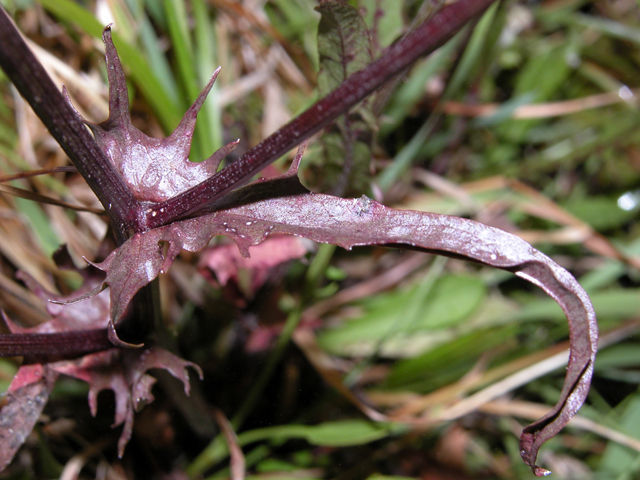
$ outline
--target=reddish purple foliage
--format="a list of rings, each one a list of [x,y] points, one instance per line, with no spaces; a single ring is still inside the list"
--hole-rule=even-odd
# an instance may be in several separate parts
[[[201,273],[216,287],[232,286],[235,293],[232,298],[238,306],[246,306],[246,301],[254,298],[255,294],[267,281],[272,270],[285,262],[303,257],[308,251],[302,239],[289,236],[277,236],[266,240],[259,245],[250,247],[248,257],[241,254],[237,246],[233,242],[208,248],[202,252],[198,266]]]
[[[46,372],[42,365],[22,366],[12,383],[13,388],[7,393],[0,411],[0,472],[4,469],[11,461],[34,427],[46,404],[52,387],[56,377],[56,373]]]
[[[87,277],[83,293],[95,292],[76,305],[46,292],[27,276],[24,281],[43,298],[54,299],[60,304],[49,304],[50,321],[25,333],[99,331],[107,326],[116,345],[120,346],[115,330],[138,291],[167,270],[181,250],[196,252],[204,249],[216,234],[233,238],[242,254],[249,255],[249,247],[260,244],[273,235],[293,235],[348,248],[365,245],[395,245],[464,258],[510,271],[540,287],[562,307],[570,326],[571,351],[564,387],[557,404],[544,418],[525,428],[521,438],[522,457],[537,476],[548,472],[534,464],[540,444],[555,435],[581,407],[588,392],[597,345],[596,317],[587,294],[567,271],[522,240],[504,231],[462,218],[389,208],[368,198],[347,199],[307,192],[297,180],[298,153],[295,165],[286,176],[251,185],[220,198],[222,194],[243,181],[285,147],[295,145],[304,139],[293,122],[271,138],[278,148],[265,141],[265,157],[253,163],[249,154],[226,173],[213,175],[221,158],[236,145],[233,141],[200,165],[187,160],[196,116],[217,75],[217,71],[172,135],[162,140],[146,136],[131,125],[124,75],[107,27],[104,33],[110,84],[110,116],[105,122],[91,127],[101,151],[97,156],[109,159],[134,201],[134,232],[122,228],[118,234],[130,237],[96,266],[107,274],[105,278]],[[115,425],[124,425],[118,448],[121,454],[131,434],[134,411],[153,399],[151,388],[155,380],[146,373],[151,368],[166,368],[189,389],[187,367],[199,368],[161,349],[110,349],[75,359],[22,366],[10,390],[8,402],[0,412],[0,444],[4,456],[0,456],[0,468],[9,461],[39,417],[55,378],[62,373],[89,382],[89,404],[95,415],[97,394],[104,389],[112,389],[116,396]],[[340,87],[326,98],[333,114],[338,115],[381,82],[359,72],[353,76],[369,82],[340,105]],[[440,23],[452,28],[459,24],[455,8],[472,7],[481,12],[491,1],[471,2],[463,0],[460,7],[446,7]],[[215,187],[210,199],[218,203],[188,203],[188,199],[209,187]],[[200,216],[180,221],[166,221],[167,208],[175,215],[199,212]],[[331,116],[324,116],[321,124],[305,127],[307,136],[329,122]],[[406,36],[414,43],[433,31],[426,29],[419,35]],[[315,110],[311,109],[300,117],[308,123]],[[388,64],[378,61],[368,75]],[[217,185],[226,178],[230,185]],[[14,331],[21,330],[8,321]],[[403,69],[401,61],[394,68]],[[257,147],[252,155],[262,152]],[[443,35],[434,44],[445,40]],[[97,293],[104,286],[109,290]]]
[[[525,428],[521,441],[522,457],[539,475],[546,471],[535,465],[537,451],[542,443],[556,434],[576,413],[588,394],[597,347],[598,332],[595,313],[586,293],[571,274],[520,238],[501,230],[467,219],[424,212],[391,209],[364,196],[358,199],[345,199],[322,194],[304,193],[248,201],[251,193],[262,194],[273,190],[267,187],[272,181],[247,187],[238,193],[247,203],[138,234],[113,252],[99,267],[107,273],[105,281],[111,288],[111,297],[116,322],[138,290],[167,269],[181,250],[198,251],[204,248],[214,235],[227,235],[234,239],[242,253],[248,254],[249,248],[276,234],[291,234],[348,248],[365,245],[387,245],[408,246],[442,254],[460,256],[488,265],[510,271],[540,287],[562,307],[570,326],[571,352],[563,390],[559,401],[546,417]],[[290,191],[295,191],[295,183],[289,181]]]
[[[98,144],[137,198],[142,201],[159,202],[170,198],[207,179],[215,173],[222,158],[234,149],[238,142],[232,142],[220,149],[203,162],[191,162],[188,158],[197,115],[221,69],[216,69],[209,82],[183,117],[180,123],[169,137],[159,139],[147,136],[132,124],[129,112],[129,101],[125,76],[111,37],[111,30],[108,26],[103,32],[106,54],[109,85],[109,118],[98,125],[87,123],[91,128]]]
[[[50,390],[60,374],[71,376],[89,383],[89,404],[92,415],[97,414],[97,396],[100,391],[107,389],[114,391],[116,407],[114,426],[124,425],[118,445],[118,451],[121,456],[131,435],[135,411],[154,400],[151,389],[156,380],[145,372],[151,369],[165,369],[182,382],[187,394],[190,387],[187,367],[193,367],[202,379],[202,372],[198,366],[157,347],[139,349],[123,349],[113,348],[100,352],[87,354],[78,359],[26,364],[20,367],[10,386],[6,403],[0,411],[0,443],[3,447],[0,456],[0,470],[9,462],[35,424],[47,400]],[[61,333],[70,331],[103,329],[109,323],[110,299],[108,290],[77,300],[77,293],[91,292],[103,280],[91,267],[80,272],[86,280],[84,286],[70,298],[59,296],[47,291],[28,275],[21,275],[27,284],[45,303],[52,320],[31,328],[21,328],[4,316],[5,321],[13,333]],[[12,438],[9,444],[1,443],[5,438]]]

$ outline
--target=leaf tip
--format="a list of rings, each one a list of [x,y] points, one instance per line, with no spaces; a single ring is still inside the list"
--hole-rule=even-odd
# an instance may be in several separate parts
[[[118,121],[129,124],[130,120],[128,112],[129,100],[125,77],[122,65],[113,41],[111,28],[113,24],[109,24],[104,28],[102,37],[105,47],[105,54],[107,65],[107,75],[109,83],[109,119],[102,124],[113,124]]]
[[[240,139],[238,138],[223,146],[216,151],[208,158],[204,162],[210,170],[212,174],[216,172],[218,168],[221,161],[239,145]]]
[[[102,37],[103,43],[105,44],[105,48],[108,56],[109,53],[110,48],[111,49],[115,50],[115,48],[112,37],[112,28],[113,24],[109,23],[103,28]]]
[[[533,468],[533,472],[536,477],[544,477],[549,476],[553,473],[549,470],[547,470],[541,467],[535,466]]]
[[[179,124],[171,135],[172,138],[176,139],[182,137],[188,137],[189,141],[189,144],[194,131],[196,118],[198,113],[211,90],[220,72],[222,67],[218,66],[215,70],[206,86],[202,90],[196,99],[183,116]]]
[[[525,464],[531,468],[533,474],[537,477],[545,477],[551,475],[551,471],[539,466],[535,464],[539,448],[541,443],[540,439],[537,439],[535,433],[530,432],[525,429],[520,437],[520,448],[521,446],[520,454]]]

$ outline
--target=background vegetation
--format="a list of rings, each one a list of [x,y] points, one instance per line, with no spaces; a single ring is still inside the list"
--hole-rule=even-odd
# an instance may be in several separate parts
[[[173,379],[161,377],[154,402],[137,416],[133,439],[121,461],[114,455],[118,432],[110,429],[113,399],[103,394],[97,419],[90,418],[84,385],[71,380],[59,384],[37,429],[4,478],[82,477],[119,478],[174,476],[229,478],[229,466],[239,465],[220,429],[228,417],[245,456],[248,479],[526,478],[530,473],[520,460],[517,439],[521,426],[556,401],[562,380],[567,322],[556,305],[509,274],[454,260],[377,248],[348,251],[306,245],[304,257],[269,267],[240,268],[235,279],[220,289],[208,257],[184,255],[161,280],[165,320],[176,335],[178,353],[204,367],[205,378],[186,399]],[[518,234],[571,270],[591,295],[601,324],[602,344],[589,403],[568,429],[542,449],[540,461],[560,478],[631,479],[640,475],[639,306],[640,229],[636,220],[640,206],[640,117],[636,90],[640,59],[640,8],[633,0],[500,1],[476,23],[312,142],[303,163],[303,179],[314,190],[357,196],[365,193],[393,206],[468,216]],[[114,22],[114,38],[129,78],[135,124],[151,135],[169,132],[219,64],[224,68],[200,116],[191,159],[203,159],[222,143],[240,137],[239,152],[256,143],[332,87],[326,56],[333,26],[327,18],[318,37],[319,15],[314,1],[144,0],[2,0],[56,81],[67,86],[75,106],[95,122],[107,118],[107,94],[101,32],[104,24]],[[86,207],[99,207],[80,175],[67,171],[7,182],[9,174],[68,165],[68,160],[5,78],[0,78],[0,121],[0,308],[29,326],[46,318],[42,304],[14,276],[24,270],[49,289],[68,292],[80,283],[75,275],[55,268],[50,254],[65,243],[78,263],[98,257],[106,227],[100,215],[42,203],[51,198]],[[436,1],[361,0],[347,3],[358,8],[371,36],[355,48],[363,65],[442,2]],[[1,360],[0,375],[4,390],[16,369],[15,361]],[[257,274],[266,274],[264,285],[256,287]]]

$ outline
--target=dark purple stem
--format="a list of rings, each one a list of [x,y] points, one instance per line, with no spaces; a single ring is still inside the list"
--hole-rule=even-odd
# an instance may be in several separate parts
[[[443,8],[431,18],[405,37],[383,51],[380,58],[362,70],[352,75],[336,89],[297,117],[248,151],[238,160],[207,180],[186,191],[147,210],[146,223],[147,228],[155,228],[188,216],[206,208],[229,192],[245,183],[260,170],[335,120],[390,79],[404,70],[423,55],[430,53],[443,44],[461,29],[464,24],[484,11],[496,0],[461,0]]]
[[[63,149],[103,205],[109,217],[118,244],[122,243],[134,233],[141,230],[138,213],[145,208],[133,195],[112,164],[99,147],[91,134],[26,44],[5,10],[0,7],[0,66]],[[87,331],[75,331],[46,334],[0,334],[0,356],[24,355],[30,358],[46,359],[69,358],[114,347],[108,340],[106,328]]]
[[[25,356],[27,360],[40,362],[74,358],[85,354],[113,348],[113,346],[109,341],[105,329],[93,329],[68,332],[52,333],[17,333],[0,335],[0,351],[2,357],[15,356]]]
[[[73,109],[28,47],[5,10],[0,7],[0,66],[22,95],[28,102],[95,193],[107,212],[117,236],[122,241],[134,231],[138,230],[137,213],[142,208],[111,163],[100,149],[87,128],[79,119]]]

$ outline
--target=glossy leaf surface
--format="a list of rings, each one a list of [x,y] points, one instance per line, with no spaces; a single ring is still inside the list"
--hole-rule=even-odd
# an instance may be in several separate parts
[[[549,414],[537,422],[525,428],[521,440],[521,456],[537,475],[545,475],[545,470],[535,466],[537,451],[542,443],[556,434],[575,414],[587,396],[593,369],[598,337],[595,313],[586,293],[571,274],[526,242],[507,232],[467,219],[430,213],[389,208],[364,196],[356,199],[344,199],[328,195],[303,192],[295,177],[291,177],[255,184],[243,189],[227,199],[233,206],[196,218],[179,222],[136,235],[110,255],[99,267],[107,273],[105,282],[111,287],[112,315],[116,323],[137,291],[167,269],[181,250],[196,251],[203,249],[214,235],[226,235],[233,238],[242,252],[276,234],[288,234],[308,238],[318,242],[335,244],[347,249],[365,245],[395,245],[464,258],[509,271],[541,288],[561,306],[570,324],[571,354],[561,398]],[[274,190],[281,196],[272,198]]]

